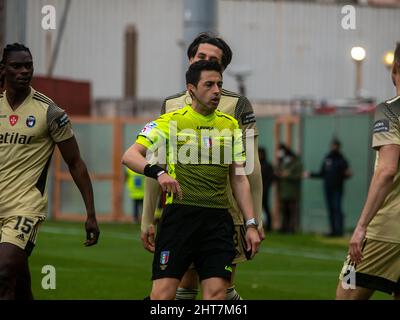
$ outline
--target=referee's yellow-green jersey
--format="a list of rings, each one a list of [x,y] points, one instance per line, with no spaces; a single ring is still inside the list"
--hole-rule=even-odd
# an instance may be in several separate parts
[[[166,158],[168,166],[168,173],[179,182],[183,195],[182,200],[172,194],[167,195],[166,204],[181,204],[201,207],[224,208],[232,207],[228,198],[227,189],[229,166],[232,162],[245,162],[245,154],[242,139],[242,131],[239,127],[237,120],[230,116],[219,111],[214,112],[207,116],[202,115],[193,110],[191,106],[187,105],[181,109],[162,115],[156,120],[147,124],[139,134],[136,142],[144,146],[151,151],[155,151],[162,146],[166,146]]]

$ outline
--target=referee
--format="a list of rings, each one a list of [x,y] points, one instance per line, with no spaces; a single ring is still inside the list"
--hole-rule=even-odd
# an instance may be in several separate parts
[[[156,240],[153,262],[153,285],[150,298],[155,300],[164,299],[174,299],[180,281],[190,264],[194,262],[202,284],[204,299],[225,299],[232,272],[232,261],[235,255],[235,249],[233,240],[234,228],[232,218],[228,211],[230,206],[227,187],[228,177],[237,202],[247,221],[246,239],[247,249],[253,256],[258,250],[260,239],[254,214],[248,180],[243,171],[243,164],[245,160],[241,133],[237,121],[232,117],[216,110],[220,101],[222,84],[222,72],[220,64],[214,61],[198,61],[190,66],[186,74],[187,89],[192,98],[192,104],[174,112],[168,113],[145,126],[139,134],[135,144],[128,149],[123,157],[123,163],[131,169],[157,180],[163,191],[167,192],[166,208],[161,220]],[[168,173],[158,166],[149,164],[145,157],[148,150],[153,152],[166,143],[169,147],[167,155]],[[213,156],[220,153],[220,157]],[[209,160],[206,164],[204,158]]]
[[[258,131],[253,109],[248,99],[243,96],[222,88],[218,110],[236,118],[243,135],[243,140],[252,142],[254,148],[250,148],[244,144],[248,158],[253,158],[254,169],[248,175],[254,211],[258,222],[262,222],[262,198],[263,192],[261,170],[258,152]],[[192,41],[187,50],[189,64],[202,60],[217,61],[222,65],[223,72],[228,66],[232,58],[232,51],[226,42],[221,38],[208,33],[201,33]],[[230,286],[227,290],[226,300],[237,300],[242,299],[234,287],[234,277],[237,264],[248,260],[249,256],[246,251],[245,228],[242,214],[228,184],[228,195],[231,206],[229,210],[235,226],[234,234],[235,252],[232,269],[233,273]],[[160,194],[160,188],[156,181],[146,178],[141,227],[141,238],[144,248],[150,252],[154,252],[154,215]],[[185,274],[177,291],[176,299],[195,299],[198,291],[198,277],[195,269],[191,267]],[[180,109],[192,101],[190,93],[186,90],[165,99],[162,107],[161,114],[167,113]],[[262,240],[264,238],[263,223],[259,223],[258,229]]]

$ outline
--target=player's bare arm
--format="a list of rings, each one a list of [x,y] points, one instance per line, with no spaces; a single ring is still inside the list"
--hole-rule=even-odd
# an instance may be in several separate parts
[[[360,262],[362,258],[361,247],[366,234],[367,227],[383,203],[385,199],[392,189],[393,180],[397,172],[400,153],[400,145],[391,144],[380,147],[379,152],[379,160],[378,165],[372,179],[366,201],[360,217],[352,236],[349,245],[349,252],[351,260],[356,263]]]
[[[257,135],[254,139],[254,170],[247,176],[249,181],[254,211],[256,215],[257,220],[259,223],[258,229],[261,240],[264,240],[265,234],[262,222],[262,201],[263,191],[260,162],[258,152],[258,138]]]
[[[74,136],[69,139],[58,143],[57,144],[59,149],[65,162],[68,166],[70,172],[73,179],[81,193],[85,204],[87,215],[87,219],[85,223],[85,227],[87,235],[87,239],[84,246],[91,246],[97,243],[99,238],[100,233],[96,218],[92,185],[86,166],[81,157],[78,145]]]
[[[250,191],[250,186],[246,175],[238,174],[240,170],[244,170],[243,165],[235,162],[230,166],[230,181],[233,193],[241,211],[244,215],[246,221],[251,221],[256,218],[254,213],[252,199]],[[257,225],[253,228],[251,224],[247,228],[246,234],[247,250],[250,251],[250,249],[252,258],[258,251],[261,240],[259,235]]]

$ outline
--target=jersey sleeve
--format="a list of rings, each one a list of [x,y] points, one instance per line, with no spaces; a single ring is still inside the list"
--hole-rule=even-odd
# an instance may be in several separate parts
[[[400,145],[400,124],[398,116],[394,112],[390,107],[391,106],[384,103],[376,107],[375,116],[373,129],[372,144],[373,149],[377,149],[383,145],[394,144]]]
[[[242,130],[241,130],[236,121],[235,126],[233,132],[233,153],[232,158],[234,162],[242,162],[246,161],[246,157],[245,150],[243,144]]]
[[[256,124],[256,119],[253,108],[249,100],[245,96],[241,96],[238,101],[235,112],[236,113],[235,118],[239,121],[239,125],[243,132],[243,136],[244,140],[247,136],[258,136],[258,130]]]
[[[136,142],[144,146],[148,149],[153,152],[163,145],[165,145],[168,139],[169,133],[169,116],[163,115],[156,120],[148,123],[145,125],[138,135]]]
[[[47,111],[47,124],[49,131],[51,137],[55,143],[61,142],[70,138],[74,135],[73,132],[72,127],[67,114],[65,111],[54,104],[49,104]]]

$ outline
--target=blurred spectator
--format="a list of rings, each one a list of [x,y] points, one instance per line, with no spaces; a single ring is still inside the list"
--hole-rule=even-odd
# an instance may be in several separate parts
[[[280,208],[282,220],[281,232],[288,233],[294,233],[298,231],[299,227],[299,208],[301,192],[301,182],[303,171],[301,160],[290,148],[283,144],[280,144],[278,148],[278,169],[276,173],[277,177],[279,177],[279,182],[278,186],[279,194]]]
[[[141,214],[143,206],[144,190],[144,176],[133,171],[127,168],[125,178],[126,176],[126,185],[128,189],[130,198],[132,199],[132,210],[133,223],[140,223],[141,218]]]
[[[320,172],[308,174],[306,171],[305,177],[318,178],[322,178],[324,182],[324,191],[326,204],[329,216],[330,232],[327,236],[342,236],[344,232],[344,218],[342,210],[342,199],[344,188],[344,180],[348,178],[352,175],[347,161],[344,157],[340,150],[341,144],[339,140],[334,139],[331,144],[331,150],[325,157],[322,162]]]
[[[267,153],[264,148],[260,147],[258,151],[259,152],[259,156],[261,168],[263,188],[263,198],[262,200],[263,208],[265,212],[266,218],[264,222],[264,229],[267,231],[271,231],[271,215],[269,199],[270,199],[270,191],[272,183],[276,180],[276,178],[272,164],[268,160]]]

